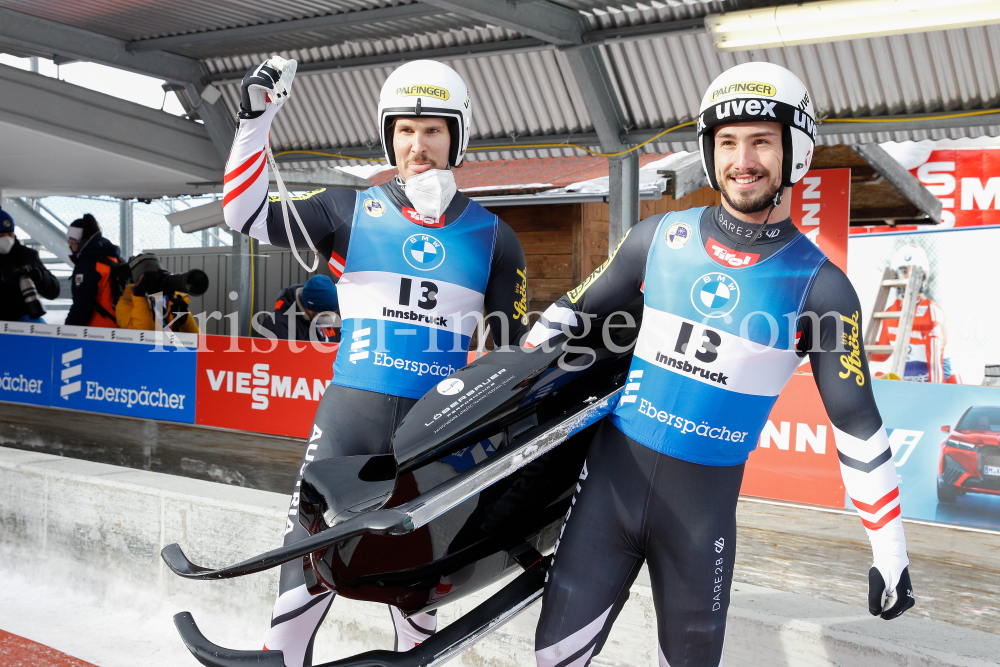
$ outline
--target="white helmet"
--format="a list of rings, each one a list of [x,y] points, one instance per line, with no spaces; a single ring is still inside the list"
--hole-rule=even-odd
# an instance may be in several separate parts
[[[892,256],[890,260],[890,266],[892,270],[898,273],[901,268],[911,266],[916,266],[922,269],[924,276],[924,285],[928,279],[929,281],[930,271],[929,261],[926,252],[920,247],[914,244],[908,244],[899,248]]]
[[[698,139],[704,168],[710,184],[716,190],[720,189],[715,174],[714,145],[714,128],[727,124],[754,121],[771,121],[783,124],[782,142],[783,148],[782,174],[783,186],[790,187],[799,181],[809,169],[817,136],[815,117],[812,100],[804,85],[795,74],[781,66],[764,62],[749,62],[728,69],[712,82],[701,103],[698,122]]]
[[[457,72],[443,63],[429,60],[418,60],[404,64],[391,73],[381,89],[378,107],[378,120],[383,150],[390,165],[396,165],[390,128],[393,119],[397,117],[441,117],[447,120],[451,138],[449,161],[450,166],[457,166],[461,164],[468,146],[471,117],[470,99],[466,84]]]

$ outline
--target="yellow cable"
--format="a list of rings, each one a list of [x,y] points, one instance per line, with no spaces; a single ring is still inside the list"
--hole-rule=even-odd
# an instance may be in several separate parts
[[[943,120],[958,118],[995,114],[1000,113],[1000,109],[993,109],[989,110],[984,110],[915,118],[909,121],[905,119],[895,118],[833,118],[821,120],[819,124],[826,123],[869,123],[873,122],[884,123],[891,123],[920,121]]]
[[[524,144],[488,146],[469,148],[468,152],[479,151],[515,151],[529,149],[558,148],[573,148],[595,156],[604,157],[617,157],[637,150],[666,134],[678,129],[696,124],[697,120],[693,120],[673,126],[660,132],[651,138],[637,145],[623,151],[611,153],[598,152],[577,144],[564,143]],[[1000,113],[1000,109],[991,109],[917,118],[911,119],[915,121],[931,121],[996,114]],[[894,118],[829,118],[821,120],[819,124],[826,123],[890,123],[907,122],[906,119]],[[374,162],[381,162],[385,160],[349,156],[325,152],[301,150],[289,150],[276,153],[275,157],[290,154],[304,154],[317,155],[352,160],[360,160]]]
[[[287,150],[273,154],[277,157],[289,154],[306,154],[323,156],[343,159],[376,162],[381,162],[385,160],[381,159],[374,159],[350,156],[326,152],[305,150]]]
[[[637,150],[654,141],[663,135],[678,129],[696,124],[696,120],[695,120],[673,126],[660,132],[651,138],[637,145],[623,151],[611,153],[604,153],[591,150],[583,146],[568,143],[534,144],[477,147],[468,150],[473,151],[486,151],[490,150],[499,151],[513,151],[534,148],[574,148],[595,156],[606,157],[614,157],[623,155]]]

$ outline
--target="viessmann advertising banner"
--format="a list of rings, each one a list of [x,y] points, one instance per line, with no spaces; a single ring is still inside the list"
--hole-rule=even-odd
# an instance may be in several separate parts
[[[318,404],[333,377],[332,366],[338,348],[338,344],[306,343],[220,336],[202,336],[197,368],[197,424],[303,438],[308,437]]]
[[[950,523],[1000,530],[1000,392],[999,388],[875,380],[872,387],[884,422],[899,480],[903,518]],[[779,397],[758,443],[748,462],[741,492],[747,495],[840,508],[853,508],[842,483],[833,431],[811,375],[795,374]]]
[[[0,344],[4,345],[5,359],[0,376],[0,400],[5,401],[184,423],[190,423],[294,437],[307,437],[319,402],[332,377],[332,366],[338,346],[334,344],[295,343],[219,336],[170,335],[169,340],[153,332],[12,322],[0,324]]]

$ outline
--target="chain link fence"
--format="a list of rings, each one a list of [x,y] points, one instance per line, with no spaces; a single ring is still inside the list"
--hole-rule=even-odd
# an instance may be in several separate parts
[[[166,215],[173,212],[202,205],[214,200],[210,197],[190,197],[164,198],[146,203],[133,201],[133,255],[152,249],[213,247],[222,245],[231,246],[232,241],[229,233],[214,229],[188,234],[169,224]],[[38,200],[40,212],[61,227],[65,227],[86,213],[91,213],[100,224],[103,237],[120,246],[120,232],[121,200],[109,197],[76,197],[50,196]]]

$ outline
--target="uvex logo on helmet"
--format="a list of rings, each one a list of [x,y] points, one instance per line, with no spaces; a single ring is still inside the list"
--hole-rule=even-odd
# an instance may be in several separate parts
[[[721,97],[743,93],[747,93],[767,97],[774,97],[777,92],[775,86],[764,82],[739,82],[726,85],[712,91],[711,98],[713,101]]]
[[[411,85],[396,88],[396,96],[421,96],[432,97],[444,101],[450,98],[449,91],[443,87],[430,85]]]
[[[739,99],[718,104],[715,107],[716,117],[720,120],[727,118],[731,115],[738,116],[745,115],[767,117],[777,120],[775,109],[777,102],[770,102],[763,100],[750,99],[750,100]]]

